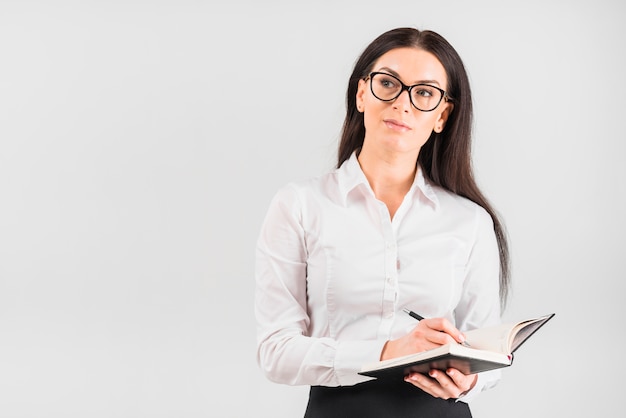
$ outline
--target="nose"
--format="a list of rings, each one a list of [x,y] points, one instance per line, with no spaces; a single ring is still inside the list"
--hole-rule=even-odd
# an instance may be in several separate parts
[[[411,110],[410,92],[407,90],[403,90],[400,94],[393,102],[393,106],[394,108],[407,113]]]

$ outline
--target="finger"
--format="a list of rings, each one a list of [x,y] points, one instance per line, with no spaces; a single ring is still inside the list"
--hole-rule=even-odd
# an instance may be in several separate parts
[[[435,339],[430,341],[440,344],[443,344],[455,342],[461,342],[465,341],[465,336],[448,320],[444,318],[432,318],[425,320],[419,322],[425,322],[425,324],[431,329],[439,331],[439,335],[432,334],[432,338]]]
[[[469,390],[474,386],[477,379],[477,375],[475,374],[466,375],[458,370],[453,368],[446,369],[446,374],[450,377],[457,387],[461,389],[463,393],[467,392]]]
[[[462,390],[456,386],[455,382],[444,372],[434,369],[429,372],[429,376],[433,379],[437,381],[440,386],[441,390],[446,394],[444,399],[455,398],[459,397],[462,392]]]
[[[440,346],[449,343],[455,342],[455,340],[449,335],[436,328],[426,323],[426,320],[419,323],[411,332],[412,341],[416,344],[416,351],[422,351]]]
[[[454,338],[445,332],[433,330],[424,334],[427,341],[431,343],[435,347],[447,344],[452,344],[458,342]]]
[[[436,398],[449,399],[449,395],[444,391],[439,383],[436,379],[431,378],[427,375],[419,373],[412,373],[405,377],[405,381],[412,384],[427,393]]]

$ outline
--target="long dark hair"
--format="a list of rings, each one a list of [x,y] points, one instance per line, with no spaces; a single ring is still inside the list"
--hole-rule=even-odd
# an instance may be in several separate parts
[[[418,162],[429,182],[469,199],[484,208],[491,216],[499,249],[500,267],[500,299],[503,310],[508,298],[510,283],[510,263],[507,236],[502,222],[494,209],[478,187],[474,177],[471,159],[471,137],[473,113],[470,85],[463,62],[453,47],[440,35],[432,31],[422,31],[412,28],[397,28],[384,33],[377,38],[366,48],[357,61],[348,83],[346,102],[347,107],[338,154],[337,168],[364,144],[365,130],[363,115],[357,111],[356,98],[359,80],[366,78],[372,70],[373,65],[383,54],[395,48],[410,47],[421,49],[431,53],[441,62],[447,74],[448,82],[446,90],[454,106],[441,133],[433,132],[419,152]]]

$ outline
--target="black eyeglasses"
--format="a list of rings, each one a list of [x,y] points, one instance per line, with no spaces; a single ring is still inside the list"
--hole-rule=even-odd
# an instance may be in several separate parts
[[[399,97],[405,89],[408,92],[411,104],[417,109],[424,112],[428,112],[434,110],[444,98],[447,102],[450,99],[443,89],[427,84],[418,84],[407,86],[395,76],[382,72],[373,72],[369,74],[371,93],[378,99],[385,102],[392,101]]]

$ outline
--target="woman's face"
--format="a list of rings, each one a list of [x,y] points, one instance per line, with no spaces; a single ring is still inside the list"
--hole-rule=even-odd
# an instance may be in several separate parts
[[[418,154],[421,147],[428,139],[433,131],[441,131],[453,107],[451,103],[442,100],[434,110],[427,112],[416,109],[411,103],[408,92],[404,91],[394,101],[381,101],[373,95],[370,88],[371,78],[360,80],[357,92],[357,109],[364,113],[365,134],[364,147],[384,147],[379,151],[410,153]],[[447,89],[447,78],[445,70],[440,61],[430,52],[415,48],[406,47],[393,49],[381,56],[372,67],[372,72],[383,72],[394,76],[408,86],[424,83],[445,90]]]

